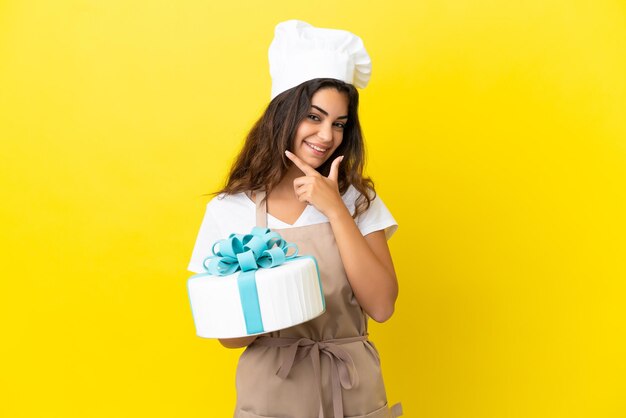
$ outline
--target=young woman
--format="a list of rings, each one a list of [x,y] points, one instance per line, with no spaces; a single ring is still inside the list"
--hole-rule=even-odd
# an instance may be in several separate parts
[[[228,348],[247,347],[239,359],[237,371],[237,404],[234,417],[393,417],[401,415],[401,406],[388,407],[377,350],[368,339],[367,328],[368,317],[382,323],[391,317],[398,292],[398,285],[387,241],[397,228],[397,224],[381,200],[375,193],[372,180],[363,176],[365,150],[358,117],[358,92],[349,77],[344,77],[346,62],[356,61],[338,59],[339,77],[315,77],[316,72],[310,70],[319,54],[313,47],[312,60],[303,71],[292,67],[288,84],[273,71],[273,98],[262,116],[249,133],[244,147],[232,168],[225,187],[209,202],[189,268],[193,272],[203,272],[202,261],[209,255],[212,243],[233,233],[247,233],[254,225],[268,227],[277,232],[287,241],[297,244],[300,253],[314,256],[318,262],[326,303],[326,312],[311,321],[286,329],[257,336],[219,340]],[[315,39],[332,34],[338,46],[357,37],[348,32],[314,28],[304,22],[288,21],[277,25],[274,46],[280,37]],[[327,69],[321,69],[317,74],[328,74]],[[362,43],[356,53],[363,53]]]

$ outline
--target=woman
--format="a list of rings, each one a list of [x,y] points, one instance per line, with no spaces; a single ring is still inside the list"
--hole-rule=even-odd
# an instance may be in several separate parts
[[[237,403],[235,417],[388,417],[401,415],[401,406],[388,407],[377,351],[367,337],[367,320],[386,321],[393,312],[399,289],[387,241],[398,225],[374,190],[372,180],[363,177],[364,145],[358,118],[358,92],[354,85],[367,84],[369,59],[358,38],[348,32],[314,28],[304,22],[289,21],[278,24],[270,52],[270,64],[276,68],[277,60],[284,59],[290,63],[273,72],[273,99],[248,136],[244,147],[232,168],[226,185],[208,205],[189,269],[198,272],[213,243],[233,232],[246,233],[253,225],[272,228],[286,240],[297,244],[301,254],[313,255],[318,261],[326,302],[326,312],[313,320],[290,328],[258,336],[219,340],[228,348],[247,347],[240,359],[237,371]],[[296,48],[301,68],[294,67],[285,49]],[[334,58],[328,51],[328,45],[334,43],[340,53]],[[350,59],[343,59],[348,45]],[[328,62],[337,68],[329,72]],[[309,52],[309,62],[302,56]]]

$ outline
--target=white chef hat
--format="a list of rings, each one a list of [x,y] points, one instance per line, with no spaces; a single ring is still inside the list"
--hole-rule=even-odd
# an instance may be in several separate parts
[[[317,28],[305,22],[297,20],[289,20],[276,25],[274,38],[269,48],[269,62],[272,81],[271,100],[279,94],[306,81],[317,78],[334,78],[352,84],[356,87],[363,88],[367,85],[371,74],[371,60],[360,38],[348,31],[335,29]]]

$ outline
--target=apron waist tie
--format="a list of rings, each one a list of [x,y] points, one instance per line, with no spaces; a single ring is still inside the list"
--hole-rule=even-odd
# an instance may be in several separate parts
[[[343,418],[343,405],[341,387],[348,390],[358,384],[358,374],[353,360],[348,351],[339,345],[360,341],[368,341],[368,335],[360,336],[317,341],[306,338],[288,337],[272,337],[262,336],[257,338],[253,343],[261,346],[280,347],[281,365],[276,374],[282,379],[286,379],[295,363],[306,357],[311,359],[315,378],[318,382],[318,392],[320,403],[319,418],[324,418],[322,395],[321,368],[320,364],[321,354],[325,355],[330,359],[331,369],[332,398],[334,418]],[[379,361],[378,354],[371,345],[366,343],[366,347],[371,351],[375,358]]]

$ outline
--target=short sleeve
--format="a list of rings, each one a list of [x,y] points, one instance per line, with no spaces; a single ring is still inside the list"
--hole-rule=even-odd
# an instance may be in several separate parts
[[[200,227],[192,253],[191,259],[188,266],[188,270],[195,273],[200,273],[204,272],[203,263],[204,259],[212,254],[211,247],[216,241],[223,238],[218,224],[212,214],[210,204],[207,205],[206,211]]]
[[[384,230],[386,238],[388,241],[398,228],[398,224],[380,197],[378,195],[372,200],[369,208],[364,212],[357,216],[356,223],[363,236],[375,231]]]

